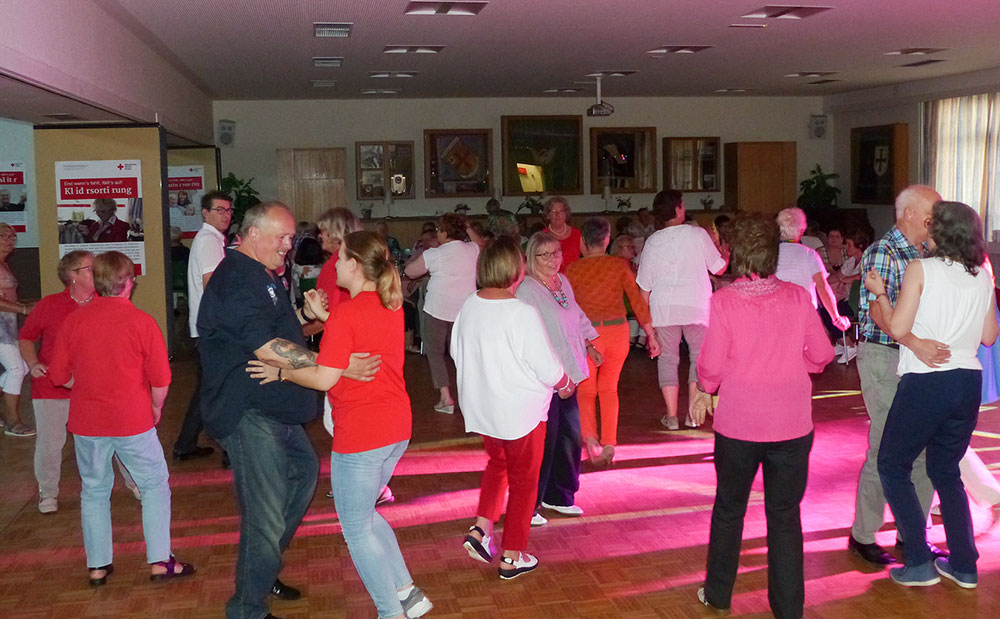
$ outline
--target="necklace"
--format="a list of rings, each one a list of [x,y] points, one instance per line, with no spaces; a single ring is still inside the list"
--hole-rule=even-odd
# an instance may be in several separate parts
[[[551,294],[556,302],[563,308],[568,308],[568,298],[564,291],[560,288],[559,290],[555,290],[545,281],[539,278],[538,280]]]
[[[94,293],[91,293],[91,294],[87,299],[82,301],[75,298],[72,294],[73,293],[69,293],[71,298],[72,299],[80,305],[83,305],[89,303],[94,297]]]

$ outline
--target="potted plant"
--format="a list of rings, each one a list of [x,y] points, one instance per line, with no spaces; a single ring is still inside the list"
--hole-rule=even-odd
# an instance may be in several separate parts
[[[814,209],[822,210],[823,209],[836,208],[840,189],[832,185],[829,181],[839,178],[838,174],[832,173],[828,174],[823,172],[821,167],[818,163],[811,172],[809,177],[800,183],[800,194],[797,202],[799,207],[805,210]]]
[[[231,172],[221,180],[221,189],[233,199],[232,206],[234,210],[232,220],[233,224],[241,224],[247,209],[261,202],[259,198],[259,193],[252,185],[254,178],[246,180],[240,179]]]

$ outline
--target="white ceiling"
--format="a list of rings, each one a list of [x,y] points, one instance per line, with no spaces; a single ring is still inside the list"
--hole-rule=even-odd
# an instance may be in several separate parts
[[[719,89],[742,88],[756,95],[822,95],[991,68],[1000,67],[1000,0],[838,0],[771,3],[834,7],[803,20],[741,18],[769,3],[765,0],[490,0],[477,16],[404,15],[409,0],[100,0],[100,5],[136,31],[216,99],[360,98],[362,89],[399,88],[399,97],[506,97],[543,96],[546,89],[572,86],[593,71],[636,70],[632,76],[604,79],[604,95],[613,101],[616,96],[704,96]],[[314,39],[311,26],[316,21],[354,22],[352,35],[345,39]],[[384,54],[385,45],[445,45],[438,55]],[[714,45],[698,54],[653,56],[646,52],[665,45]],[[828,78],[842,80],[824,85],[808,85],[809,78],[788,78],[786,73],[834,71]],[[933,56],[888,56],[884,53],[903,48],[946,48]],[[345,59],[341,68],[313,68],[313,56],[340,56]],[[370,78],[372,71],[417,71],[414,78]],[[933,58],[947,61],[923,67],[903,68],[899,65]],[[336,79],[334,88],[312,88],[314,79]],[[766,23],[766,28],[730,28],[732,23]],[[594,87],[586,84],[576,96],[593,95]]]

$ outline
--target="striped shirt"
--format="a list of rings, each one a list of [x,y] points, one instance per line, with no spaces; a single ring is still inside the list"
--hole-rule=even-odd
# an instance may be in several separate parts
[[[875,269],[884,280],[886,293],[892,305],[896,305],[905,269],[909,262],[922,257],[922,250],[912,245],[897,227],[893,226],[883,237],[866,249],[862,256],[862,281],[870,270]],[[893,344],[894,340],[879,328],[869,315],[869,302],[874,299],[874,295],[863,288],[859,304],[860,335],[865,340],[885,344]]]

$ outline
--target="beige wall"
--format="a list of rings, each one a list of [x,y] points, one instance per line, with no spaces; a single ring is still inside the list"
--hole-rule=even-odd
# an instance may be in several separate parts
[[[485,212],[486,198],[423,199],[423,133],[424,129],[493,128],[493,169],[499,171],[501,159],[501,115],[582,114],[594,100],[583,98],[413,99],[380,99],[366,100],[248,101],[215,101],[215,118],[236,121],[236,147],[222,149],[223,176],[231,171],[241,178],[255,177],[255,185],[264,198],[277,197],[277,148],[345,147],[348,154],[348,205],[358,211],[355,159],[355,141],[399,140],[415,142],[416,199],[396,201],[391,213],[397,216],[424,216],[452,210],[457,202],[467,202],[475,214]],[[822,112],[821,97],[725,97],[675,98],[612,98],[616,111],[608,118],[583,118],[584,154],[584,188],[589,189],[589,127],[656,126],[658,175],[662,177],[662,137],[719,136],[724,141],[798,141],[798,169],[800,180],[818,163],[826,169],[834,168],[833,140],[808,138],[808,116]],[[604,210],[602,196],[587,194],[570,198],[575,212]],[[635,194],[632,200],[633,209],[650,204],[653,194]],[[513,211],[521,201],[520,197],[505,197],[502,206]],[[717,209],[723,204],[722,191],[712,193]],[[376,202],[374,217],[385,216],[384,206]],[[689,202],[695,203],[706,194],[690,194]]]

